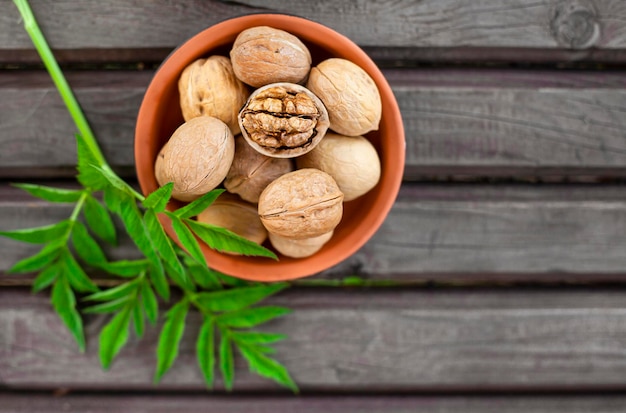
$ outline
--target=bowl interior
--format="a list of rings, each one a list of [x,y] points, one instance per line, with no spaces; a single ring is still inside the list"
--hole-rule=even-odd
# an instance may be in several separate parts
[[[217,54],[227,56],[237,35],[246,28],[264,25],[288,31],[298,37],[310,48],[314,66],[329,57],[341,57],[352,61],[365,70],[375,81],[381,94],[383,110],[381,122],[378,130],[365,135],[376,148],[381,160],[381,179],[376,187],[358,199],[344,204],[344,215],[332,239],[317,253],[311,257],[296,259],[280,256],[279,262],[265,258],[236,256],[220,253],[201,243],[208,265],[212,268],[232,276],[255,281],[274,281],[294,279],[314,274],[332,267],[352,255],[373,235],[383,222],[395,200],[402,180],[405,158],[405,145],[403,125],[397,102],[384,76],[370,58],[351,40],[323,25],[304,19],[292,16],[269,14],[257,14],[227,20],[202,31],[174,51],[163,63],[154,76],[146,92],[138,114],[135,139],[135,159],[138,178],[143,193],[147,195],[158,188],[154,172],[154,162],[159,151],[177,127],[184,122],[179,105],[178,79],[184,68],[198,58]],[[160,216],[166,232],[176,240],[174,232],[168,219]],[[178,208],[184,204],[173,199],[168,206],[169,211]]]

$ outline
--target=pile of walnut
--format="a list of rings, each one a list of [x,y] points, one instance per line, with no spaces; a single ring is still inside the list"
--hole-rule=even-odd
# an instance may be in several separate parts
[[[374,146],[362,135],[378,128],[382,110],[381,99],[375,83],[363,69],[348,60],[337,58],[324,60],[313,68],[309,50],[297,37],[276,28],[261,26],[242,31],[234,42],[229,58],[217,55],[191,63],[183,72],[179,80],[180,104],[185,123],[178,128],[161,150],[154,166],[159,185],[174,182],[173,198],[189,202],[221,185],[228,191],[197,217],[198,221],[222,226],[261,245],[268,237],[273,247],[282,255],[297,258],[313,255],[330,239],[343,214],[343,202],[355,199],[372,189],[380,179],[380,161]]]

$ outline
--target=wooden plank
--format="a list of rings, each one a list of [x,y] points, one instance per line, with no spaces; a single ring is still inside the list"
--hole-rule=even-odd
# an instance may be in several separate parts
[[[624,49],[626,45],[626,7],[621,0],[552,0],[548,1],[522,0],[505,4],[497,0],[477,0],[469,3],[458,0],[417,2],[405,1],[354,2],[327,0],[312,3],[302,0],[288,2],[251,0],[243,1],[197,1],[180,3],[161,0],[157,2],[136,1],[130,2],[119,0],[103,2],[92,0],[77,5],[70,1],[56,1],[52,3],[34,0],[33,8],[53,47],[60,49],[139,48],[173,48],[202,29],[228,18],[256,12],[293,14],[318,21],[344,34],[363,46],[426,48],[476,47],[481,48],[519,48]],[[3,50],[27,49],[32,47],[22,27],[16,10],[8,0],[2,0],[4,13],[0,18],[0,44]]]
[[[189,411],[202,411],[208,413],[228,412],[235,413],[280,413],[284,412],[323,413],[449,413],[461,411],[467,413],[550,413],[558,412],[579,413],[621,413],[626,402],[626,398],[621,395],[565,396],[538,395],[526,396],[368,396],[348,396],[260,397],[237,397],[190,395],[154,395],[146,396],[124,395],[73,395],[58,397],[36,394],[8,394],[1,397],[0,413],[66,413],[75,412],[106,413],[110,412],[157,413]]]
[[[626,370],[626,324],[625,291],[613,288],[596,290],[537,289],[507,290],[454,289],[450,290],[347,290],[291,291],[272,298],[270,304],[288,306],[294,310],[291,315],[268,324],[265,330],[288,334],[289,338],[277,345],[277,358],[285,364],[304,393],[325,391],[396,392],[501,392],[545,392],[624,391]],[[49,299],[45,294],[33,296],[26,289],[0,288],[0,385],[14,389],[47,389],[129,391],[202,391],[204,386],[196,363],[194,343],[201,319],[195,311],[189,314],[177,361],[158,387],[152,385],[158,328],[148,328],[144,339],[139,341],[132,336],[108,372],[102,372],[97,359],[97,334],[108,318],[97,315],[86,319],[88,348],[85,354],[79,354],[71,336],[50,308]],[[275,384],[248,374],[241,359],[237,358],[235,390],[266,393],[279,390]]]
[[[591,72],[498,70],[450,70],[421,69],[417,70],[386,70],[386,75],[397,97],[405,123],[407,146],[405,180],[459,176],[543,177],[626,176],[626,143],[623,132],[626,128],[626,71]],[[39,72],[0,72],[0,177],[72,176],[75,159],[73,136],[75,127],[46,74]],[[153,72],[115,72],[69,72],[68,77],[101,143],[106,157],[126,176],[133,175],[133,146],[135,118],[144,93]]]
[[[405,184],[389,216],[374,237],[353,256],[322,274],[318,278],[358,275],[374,280],[391,280],[404,283],[431,281],[447,282],[520,281],[560,282],[600,281],[624,281],[626,274],[626,192],[623,185],[608,186],[452,185]],[[70,215],[72,206],[33,200],[15,189],[4,186],[0,192],[0,228],[7,230],[50,224]],[[39,247],[0,238],[0,271],[5,271],[16,261],[36,252]],[[138,255],[128,238],[122,238],[120,247],[110,253],[113,258],[131,258]],[[3,282],[10,283],[30,283],[32,278],[19,276]]]

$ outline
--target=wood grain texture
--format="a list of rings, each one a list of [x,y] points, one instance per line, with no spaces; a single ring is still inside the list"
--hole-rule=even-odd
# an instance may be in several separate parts
[[[478,70],[388,70],[384,72],[395,93],[401,109],[406,129],[407,153],[405,176],[406,180],[460,175],[477,176],[626,176],[626,73],[618,71],[594,72],[577,72]],[[0,177],[71,175],[75,161],[73,137],[75,127],[46,74],[37,72],[2,72],[0,79]],[[133,174],[133,148],[135,119],[145,90],[153,72],[69,72],[68,77],[101,143],[106,157],[127,176]]]
[[[408,0],[367,2],[325,0],[316,2],[296,0],[290,2],[257,0],[172,2],[163,0],[152,2],[138,0],[128,1],[85,1],[78,4],[71,1],[32,1],[34,10],[53,47],[61,49],[90,48],[118,48],[175,47],[197,32],[224,19],[250,13],[265,12],[277,12],[302,16],[322,23],[346,35],[360,45],[371,46],[438,47],[476,46],[481,47],[584,48],[590,47],[616,49],[626,47],[626,5],[620,0],[590,0],[583,2],[576,0],[520,0],[504,3],[498,0],[477,0],[469,3],[459,0],[413,2]],[[30,42],[22,29],[16,9],[6,0],[0,3],[5,12],[0,18],[0,44],[3,49],[31,48]]]
[[[538,391],[584,391],[625,390],[626,360],[626,323],[625,292],[621,290],[438,290],[336,290],[292,291],[275,297],[267,303],[288,306],[294,310],[292,314],[267,325],[266,330],[288,334],[290,339],[277,345],[277,356],[288,368],[304,393],[316,391]],[[97,358],[97,334],[108,318],[97,316],[86,318],[88,349],[84,355],[79,355],[72,338],[50,308],[49,299],[44,294],[33,296],[25,289],[0,289],[0,385],[16,389],[40,389],[182,391],[203,390],[203,384],[196,364],[194,343],[201,319],[195,312],[189,314],[177,361],[157,388],[151,384],[155,360],[154,354],[158,331],[149,327],[142,342],[132,337],[108,372],[101,371]],[[248,374],[242,360],[236,358],[236,391],[268,392],[278,389],[276,385]]]
[[[476,282],[488,280],[516,281],[623,281],[626,276],[626,195],[625,186],[581,186],[427,185],[405,184],[387,219],[371,240],[355,254],[340,264],[323,273],[319,277],[334,277],[358,275],[375,280],[393,280],[401,282],[458,280]],[[0,228],[7,230],[44,225],[56,222],[71,213],[71,205],[49,204],[22,196],[17,189],[4,187],[0,193]],[[37,251],[39,247],[0,238],[0,271],[6,271],[14,262]],[[123,237],[120,247],[112,250],[111,258],[130,258],[138,255],[128,239]]]
[[[544,395],[524,396],[390,396],[361,397],[348,396],[278,397],[274,396],[249,398],[206,395],[173,395],[168,396],[156,395],[144,396],[122,395],[73,395],[63,396],[0,394],[2,401],[0,405],[0,413],[107,413],[113,411],[119,413],[163,413],[187,411],[213,413],[285,413],[290,412],[313,413],[454,413],[460,412],[471,413],[552,413],[557,412],[580,413],[621,413],[626,402],[626,398],[620,395],[566,396],[548,396]]]

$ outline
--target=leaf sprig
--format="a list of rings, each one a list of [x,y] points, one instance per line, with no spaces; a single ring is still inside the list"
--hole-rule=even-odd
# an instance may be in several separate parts
[[[223,228],[201,223],[193,219],[223,192],[215,189],[178,210],[171,211],[166,208],[171,196],[173,184],[167,184],[145,197],[116,174],[106,161],[83,113],[53,55],[26,0],[13,0],[24,19],[25,27],[63,99],[79,131],[76,136],[78,181],[82,189],[69,189],[29,184],[14,185],[34,196],[49,202],[74,204],[71,216],[55,224],[34,228],[10,231],[0,231],[0,235],[19,241],[43,245],[40,251],[17,262],[9,271],[13,273],[39,272],[33,283],[33,292],[39,292],[51,286],[51,304],[77,342],[80,352],[85,351],[86,343],[81,314],[110,314],[111,318],[101,331],[99,337],[99,358],[104,370],[109,368],[130,337],[131,324],[138,339],[144,336],[146,321],[154,327],[159,319],[159,297],[164,303],[172,300],[171,285],[181,291],[165,315],[157,346],[155,383],[172,367],[177,356],[188,313],[193,309],[200,313],[203,321],[197,336],[196,349],[199,367],[209,388],[213,387],[218,361],[225,388],[232,389],[234,378],[234,348],[247,361],[251,371],[296,391],[297,387],[284,366],[269,356],[275,352],[271,345],[286,337],[282,335],[250,330],[291,311],[285,307],[255,306],[262,300],[286,288],[287,284],[254,284],[228,277],[209,268],[202,251],[201,242],[216,250],[278,259],[274,253]],[[110,261],[100,244],[116,245],[118,236],[115,220],[119,220],[130,238],[143,255],[142,259]],[[92,269],[126,281],[112,288],[101,290],[88,275]],[[182,248],[176,245],[163,229],[162,220],[169,220]]]

